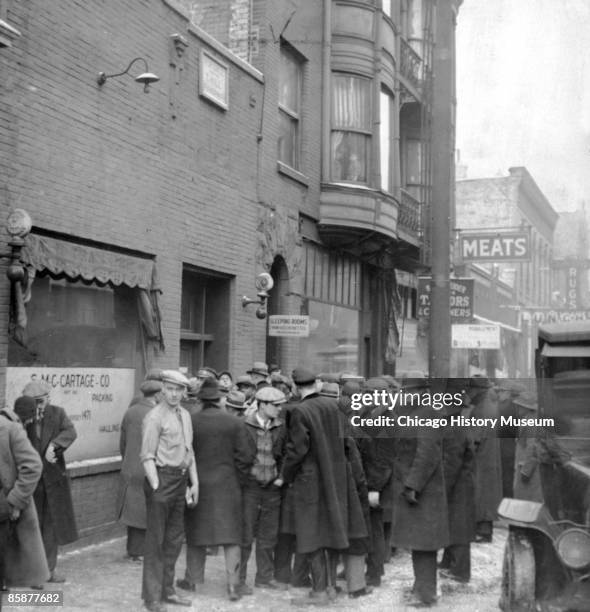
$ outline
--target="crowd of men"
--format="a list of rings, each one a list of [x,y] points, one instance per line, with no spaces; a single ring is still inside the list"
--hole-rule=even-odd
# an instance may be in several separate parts
[[[437,602],[437,576],[465,583],[471,579],[471,542],[491,542],[498,504],[503,496],[537,499],[531,484],[543,465],[567,460],[538,438],[512,431],[477,428],[373,425],[379,416],[440,418],[455,415],[478,417],[523,414],[536,410],[535,396],[513,380],[493,384],[484,377],[433,382],[428,379],[323,375],[298,366],[289,377],[259,361],[242,377],[201,367],[193,379],[176,370],[150,371],[122,419],[120,441],[122,460],[119,520],[127,526],[127,554],[131,560],[143,563],[142,596],[146,609],[161,612],[168,604],[193,605],[188,595],[204,583],[207,556],[223,549],[228,599],[234,602],[258,589],[286,590],[291,586],[311,588],[308,597],[293,598],[294,605],[328,607],[341,590],[336,581],[345,580],[348,598],[362,598],[380,586],[386,561],[399,549],[410,550],[415,581],[406,594],[407,606],[428,607]],[[49,388],[42,382],[30,381],[13,409],[0,412],[0,554],[1,584],[37,586],[66,580],[56,572],[57,546],[76,540],[77,536],[63,453],[77,436],[64,410],[49,403]],[[414,400],[394,406],[365,401],[358,410],[351,400],[357,394],[397,393],[410,392]],[[437,411],[425,398],[443,383],[444,391],[462,399]],[[186,546],[186,572],[176,579],[175,567],[184,542]],[[368,426],[353,426],[351,416],[360,415]]]
[[[336,581],[344,578],[349,598],[364,597],[380,586],[385,564],[396,549],[410,549],[415,580],[407,595],[408,606],[428,607],[437,601],[437,575],[464,583],[471,578],[470,543],[491,541],[497,508],[503,494],[512,496],[512,488],[502,491],[502,456],[499,433],[488,428],[425,428],[351,427],[351,397],[356,393],[410,391],[416,398],[433,392],[426,377],[397,380],[387,375],[366,380],[357,376],[329,376],[297,367],[289,377],[259,361],[234,381],[231,373],[202,368],[190,379],[177,371],[150,372],[141,387],[143,395],[132,402],[121,427],[122,476],[121,520],[128,525],[127,551],[131,559],[143,560],[143,598],[147,609],[161,611],[167,603],[190,606],[191,600],[178,592],[198,592],[205,579],[206,556],[222,548],[225,560],[228,599],[235,601],[254,592],[251,587],[282,591],[292,586],[310,586],[309,596],[291,600],[296,605],[328,606],[341,589]],[[510,381],[494,386],[485,377],[446,380],[445,391],[459,393],[462,401],[441,411],[420,400],[394,409],[393,414],[434,418],[455,414],[485,417],[513,410],[526,389]],[[174,581],[174,568],[184,540],[186,544],[186,575]],[[364,417],[392,414],[389,406],[364,404],[359,414]],[[514,437],[509,469],[514,476]],[[247,568],[254,565],[252,582]]]

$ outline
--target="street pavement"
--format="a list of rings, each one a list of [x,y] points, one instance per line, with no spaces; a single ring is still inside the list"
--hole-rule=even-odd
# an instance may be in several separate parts
[[[125,538],[118,538],[103,543],[72,551],[60,556],[57,569],[68,578],[64,585],[46,585],[58,588],[48,590],[63,590],[64,611],[114,611],[137,612],[144,610],[140,597],[142,564],[125,559]],[[493,543],[472,545],[472,581],[467,585],[446,581],[439,581],[441,595],[436,606],[430,609],[442,612],[486,612],[497,611],[500,588],[502,557],[506,533],[505,528],[496,528]],[[291,598],[306,595],[306,589],[290,589],[287,593],[255,588],[253,595],[244,597],[239,602],[228,602],[225,593],[225,574],[222,549],[217,556],[207,556],[205,583],[196,595],[179,590],[179,594],[192,598],[192,608],[168,605],[169,612],[196,611],[219,612],[253,610],[260,612],[280,612],[306,609],[291,605]],[[370,595],[354,600],[342,594],[326,609],[341,612],[388,612],[405,610],[403,591],[412,584],[412,570],[409,552],[398,552],[386,566],[386,572],[381,587],[375,589]],[[185,564],[183,549],[176,568],[177,577],[183,577]],[[2,610],[35,611],[38,607],[13,607],[6,605]],[[253,568],[249,565],[249,583],[252,583]],[[339,586],[346,587],[343,581]]]

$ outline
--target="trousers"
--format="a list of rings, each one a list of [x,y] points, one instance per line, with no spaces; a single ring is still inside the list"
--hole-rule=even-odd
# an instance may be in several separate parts
[[[191,584],[202,584],[204,581],[204,574],[208,547],[204,546],[195,546],[187,544],[186,555],[187,567],[186,565],[185,580]],[[228,586],[236,586],[239,581],[240,555],[240,545],[223,545],[224,552],[226,575],[226,581]]]
[[[412,560],[415,581],[413,589],[416,596],[423,602],[429,604],[434,602],[437,596],[436,592],[437,588],[437,551],[425,551],[411,550]]]
[[[184,536],[184,522],[185,494],[188,478],[185,470],[164,467],[158,468],[159,488],[154,492],[146,478],[144,482],[144,490],[146,497],[147,523],[145,542],[142,585],[142,597],[145,602],[158,602],[174,593],[174,573],[175,565],[182,547]]]

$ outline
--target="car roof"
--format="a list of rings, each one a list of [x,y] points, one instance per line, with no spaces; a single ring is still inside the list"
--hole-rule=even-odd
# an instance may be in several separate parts
[[[549,323],[539,326],[538,331],[539,338],[544,341],[551,344],[556,343],[581,342],[590,342],[590,320],[577,320],[564,323]]]

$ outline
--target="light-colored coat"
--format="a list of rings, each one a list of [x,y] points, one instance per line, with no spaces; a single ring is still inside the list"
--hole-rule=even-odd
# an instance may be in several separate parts
[[[7,583],[11,586],[29,586],[43,583],[50,577],[33,497],[34,492],[42,473],[42,463],[38,454],[31,444],[22,425],[16,419],[16,414],[12,419],[4,412],[0,417],[0,479],[3,488],[7,492],[7,500],[10,505],[20,510],[20,516],[13,535],[9,540],[5,561]]]

